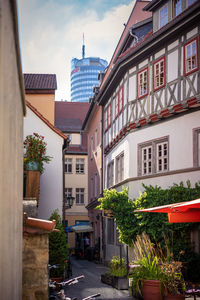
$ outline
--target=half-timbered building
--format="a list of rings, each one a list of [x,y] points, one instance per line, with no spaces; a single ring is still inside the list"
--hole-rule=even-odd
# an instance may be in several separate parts
[[[163,1],[153,0],[144,7],[145,12],[152,12],[152,24],[148,18],[131,26],[122,40],[113,60],[112,67],[108,69],[96,100],[103,106],[104,156],[104,180],[105,188],[115,187],[118,191],[124,186],[129,186],[129,198],[136,198],[143,189],[142,184],[158,185],[164,188],[176,183],[190,181],[192,185],[199,180],[200,170],[200,75],[199,67],[200,61],[200,1],[190,0],[169,0]],[[114,233],[113,220],[107,220],[107,246],[106,259],[109,260],[113,254],[118,254],[117,238],[108,233]]]

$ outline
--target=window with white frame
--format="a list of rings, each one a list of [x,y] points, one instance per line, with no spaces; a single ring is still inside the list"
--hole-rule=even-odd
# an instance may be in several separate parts
[[[182,12],[182,4],[183,0],[173,0],[173,5],[172,9],[173,11],[173,15],[174,17],[178,15]]]
[[[112,160],[107,166],[107,188],[111,187],[114,183],[114,161]]]
[[[79,158],[77,159],[76,160],[76,173],[79,174],[83,174],[84,173],[85,165],[85,159],[83,158]]]
[[[142,171],[142,175],[145,175],[152,174],[152,145],[148,145],[150,146],[142,147],[141,152],[141,159]]]
[[[164,86],[165,84],[165,58],[163,58],[158,61],[154,63],[153,67],[154,81],[154,90],[156,90]]]
[[[68,197],[72,197],[72,188],[65,188],[65,196]]]
[[[93,194],[93,177],[91,177],[90,184],[90,197],[92,201],[94,195]]]
[[[168,23],[168,4],[167,4],[161,8],[159,12],[159,26],[161,27]]]
[[[138,72],[137,76],[138,88],[138,98],[141,98],[145,96],[146,94],[147,96],[148,90],[148,68],[147,68],[143,70],[139,72]]]
[[[65,173],[72,173],[72,159],[70,158],[65,158]]]
[[[156,155],[156,172],[164,172],[168,170],[168,143],[167,141],[163,141],[165,142],[157,143]]]
[[[109,128],[111,124],[111,116],[112,118],[111,111],[111,104],[109,104],[107,108],[107,128]]]
[[[86,189],[82,188],[76,188],[76,204],[80,204],[78,205],[83,204],[84,204],[84,190]]]
[[[196,167],[200,167],[200,128],[196,128],[198,129],[193,130],[193,150],[194,162],[194,166]]]
[[[184,61],[185,69],[185,75],[187,75],[191,73],[192,72],[196,71],[198,68],[198,45],[197,38],[196,38],[184,45],[184,51],[185,63]]]
[[[165,172],[169,170],[169,156],[168,141],[168,137],[160,139],[159,139],[139,145],[138,149],[139,151],[139,158],[138,175],[141,176],[149,175],[157,173]]]
[[[116,183],[117,183],[121,182],[124,178],[124,152],[122,153],[116,157]]]

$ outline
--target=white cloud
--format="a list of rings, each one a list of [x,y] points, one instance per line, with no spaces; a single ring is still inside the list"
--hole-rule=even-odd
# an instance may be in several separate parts
[[[105,13],[102,19],[99,19],[97,12],[91,9],[82,14],[76,14],[76,9],[71,5],[62,6],[57,2],[49,0],[41,5],[41,0],[20,0],[19,4],[20,12],[21,42],[23,70],[24,73],[57,73],[58,90],[56,93],[56,99],[60,100],[61,98],[70,99],[70,64],[73,57],[81,58],[82,38],[83,31],[85,35],[86,52],[86,56],[93,56],[100,57],[109,61],[112,55],[124,28],[123,24],[127,22],[129,16],[133,6],[133,2],[128,5],[120,5]]]

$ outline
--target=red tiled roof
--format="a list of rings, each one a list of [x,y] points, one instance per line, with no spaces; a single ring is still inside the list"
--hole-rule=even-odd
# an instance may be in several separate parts
[[[41,113],[32,105],[31,104],[31,103],[26,100],[26,103],[27,107],[28,107],[47,125],[56,133],[62,137],[63,139],[67,139],[67,136],[63,134],[60,130],[53,126]]]
[[[24,80],[25,90],[30,90],[36,89],[43,90],[56,90],[57,88],[56,74],[24,74]]]
[[[119,50],[125,38],[130,27],[137,23],[146,19],[152,16],[152,14],[151,12],[143,11],[143,8],[151,1],[136,1],[127,23],[121,36],[112,57],[106,73],[105,75],[102,83],[100,89],[102,88],[106,80],[107,79],[114,64],[114,61]]]
[[[70,132],[80,131],[86,115],[88,111],[90,104],[91,103],[83,102],[73,102],[55,101],[55,126],[61,130],[63,131]]]

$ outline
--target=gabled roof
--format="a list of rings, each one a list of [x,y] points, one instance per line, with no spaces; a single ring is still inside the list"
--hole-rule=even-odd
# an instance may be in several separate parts
[[[53,126],[41,113],[32,105],[31,104],[31,103],[26,100],[26,103],[27,107],[31,109],[45,124],[50,127],[53,131],[59,135],[64,139],[66,140],[67,138],[67,136],[63,134],[60,130]]]
[[[88,111],[90,104],[85,102],[73,102],[55,101],[55,127],[58,128],[63,131],[68,132],[73,132],[80,131],[86,115]]]
[[[129,18],[122,34],[120,38],[116,48],[114,52],[107,70],[100,88],[101,89],[109,75],[112,68],[114,64],[114,60],[115,60],[121,46],[123,42],[125,37],[126,37],[129,30],[133,25],[146,19],[151,17],[152,16],[151,12],[145,11],[142,9],[151,1],[139,1],[137,0],[133,8]]]
[[[57,85],[56,76],[55,74],[26,74],[28,73],[24,74],[24,78],[25,90],[55,90],[57,89]]]

